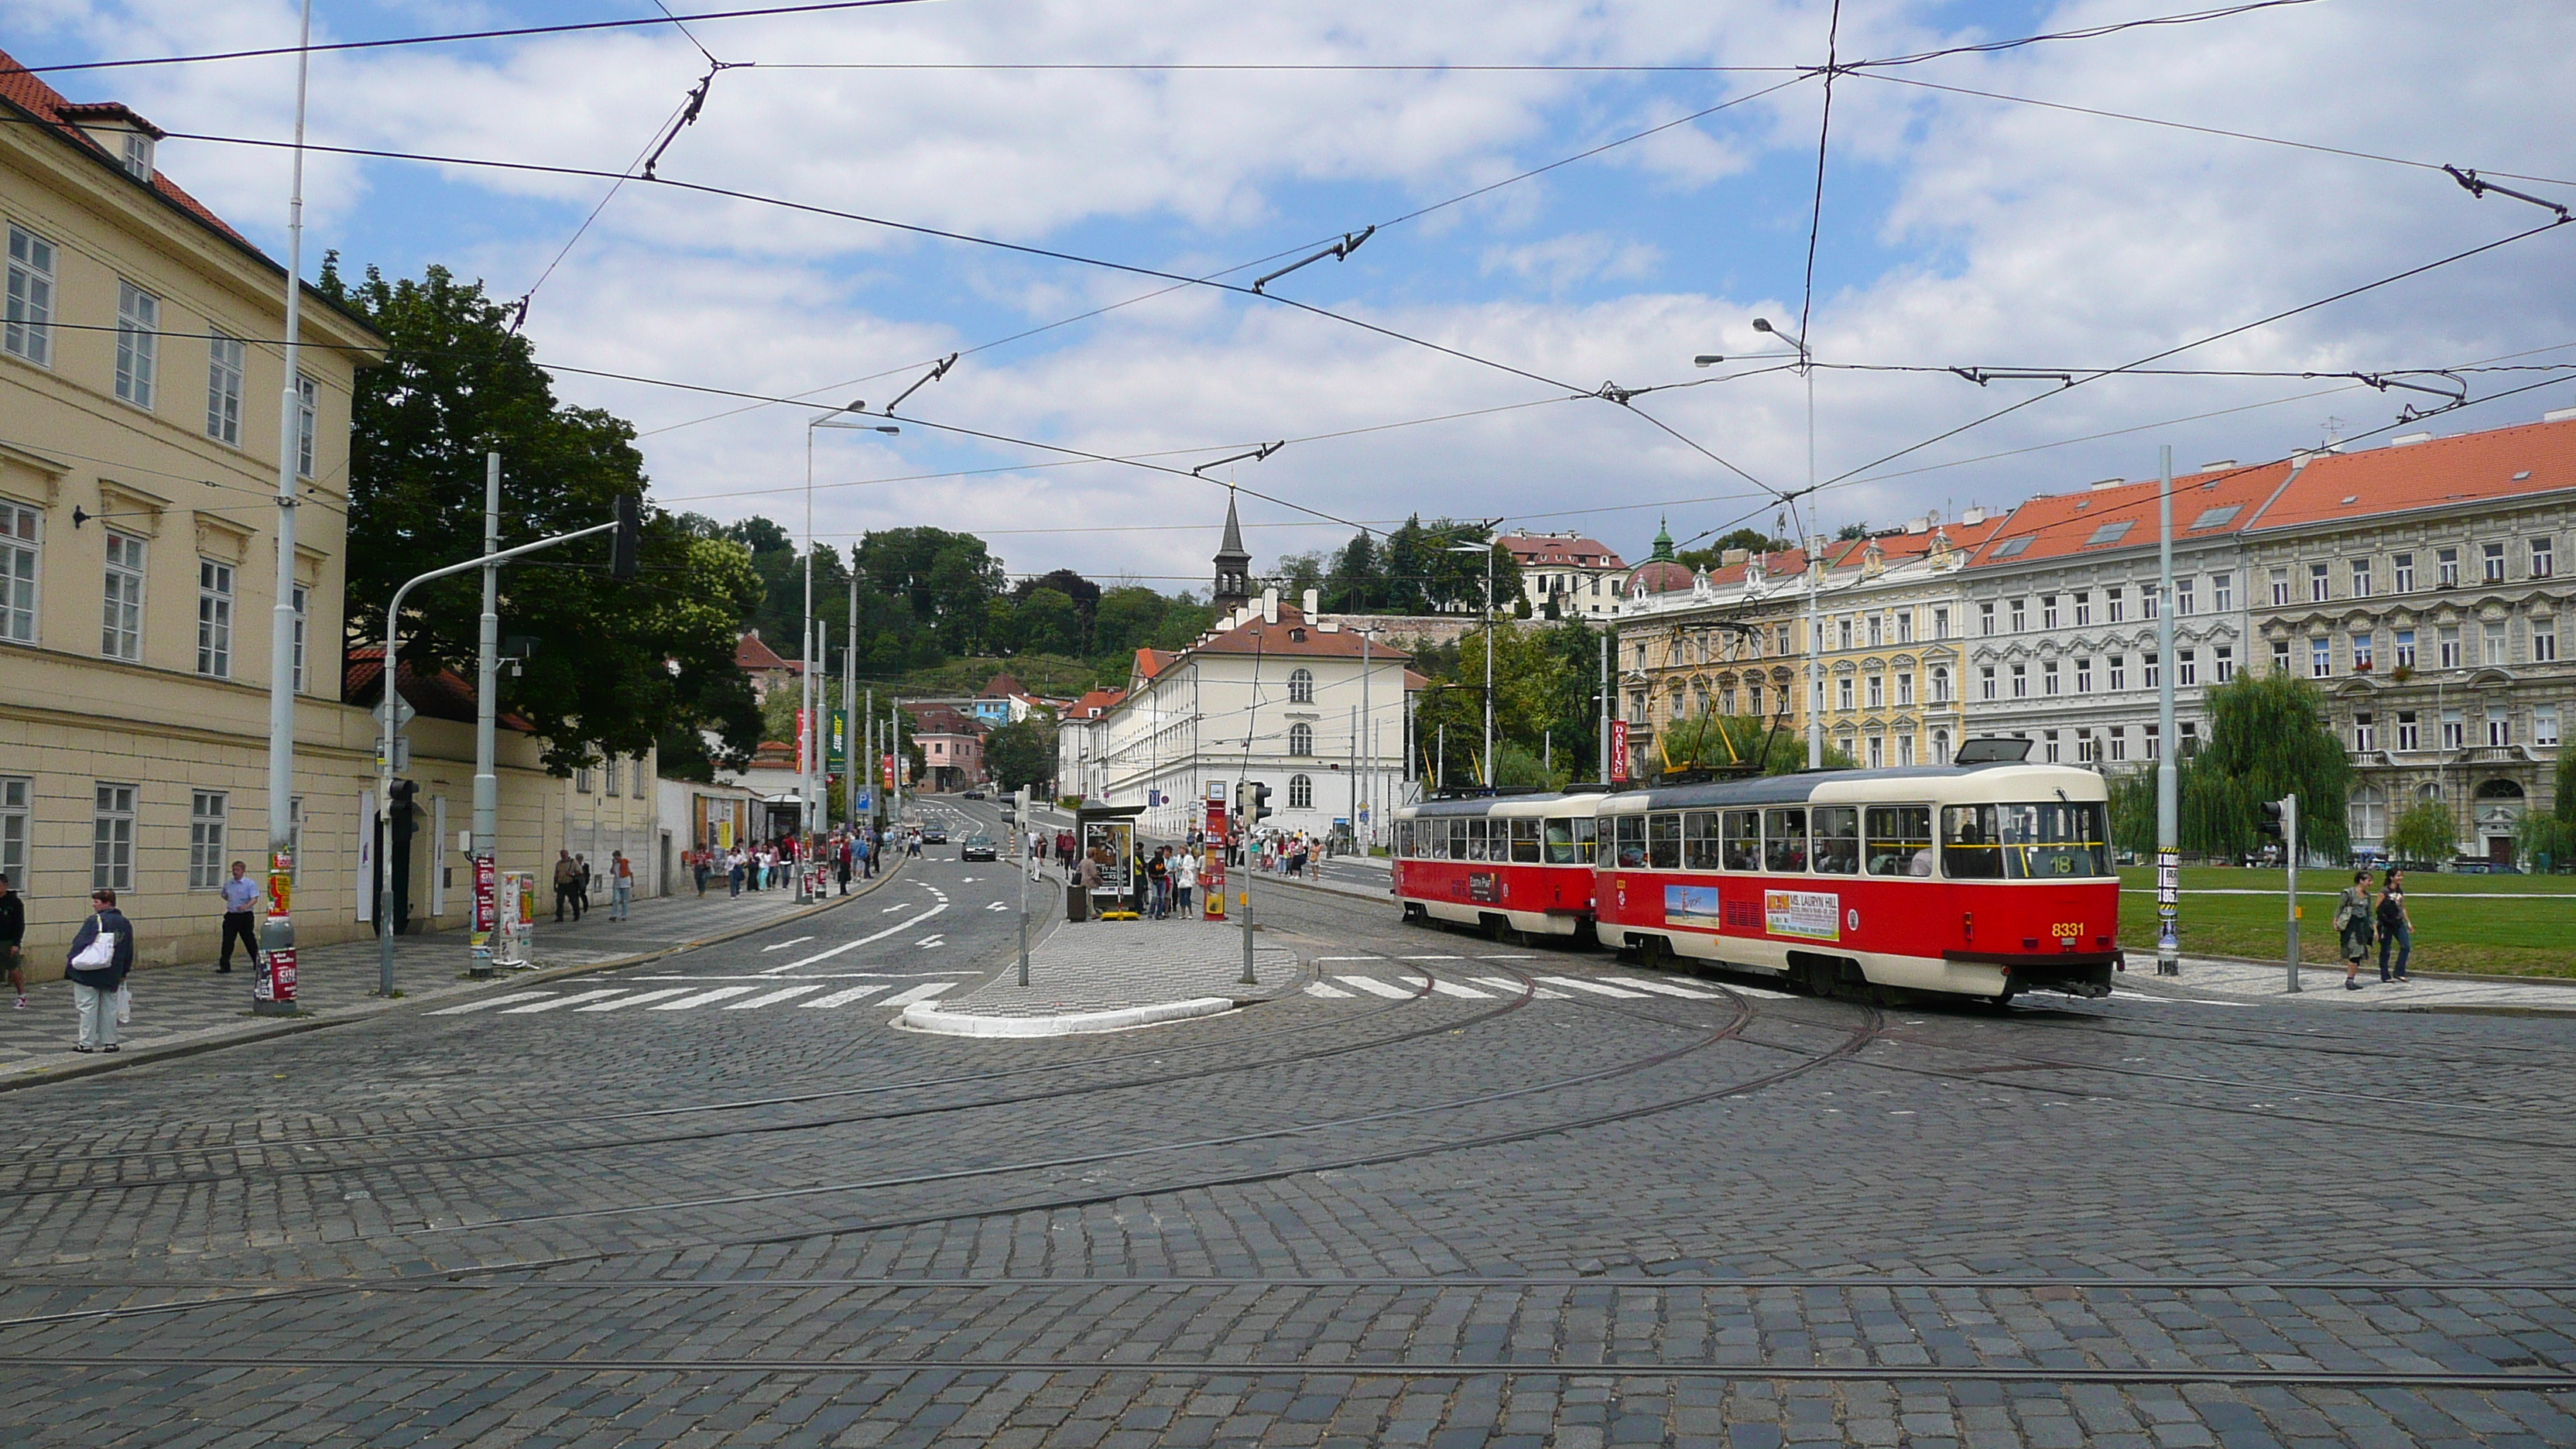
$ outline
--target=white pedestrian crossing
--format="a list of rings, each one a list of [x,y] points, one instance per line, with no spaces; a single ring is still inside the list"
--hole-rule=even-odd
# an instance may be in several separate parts
[[[760,988],[750,986],[729,986],[706,991],[657,1004],[648,1009],[656,1011],[683,1010],[721,1000],[749,994]]]
[[[1409,999],[1417,993],[1375,978],[1355,975],[1337,974],[1334,979],[1371,994],[1392,999]]]
[[[1632,999],[1644,999],[1644,993],[1577,979],[1558,976],[1542,976],[1537,979],[1575,990],[1617,998]]]
[[[463,1005],[439,1010],[429,1013],[433,1015],[449,1015],[472,1013],[547,996],[553,993],[542,991],[521,991]]]
[[[1303,989],[1306,994],[1322,998],[1349,999],[1353,993],[1319,982],[1309,982]]]
[[[628,989],[622,986],[597,989],[557,998],[508,1008],[503,1014],[530,1014],[553,1010],[623,994]]]
[[[880,983],[851,988],[834,992],[828,995],[799,1003],[803,1008],[831,1008],[857,1001],[886,989],[892,983]]]
[[[1666,983],[1635,977],[1615,976],[1603,978],[1607,981],[1637,988],[1643,991],[1684,998],[1705,1000],[1718,999],[1718,993],[1682,987]]]
[[[611,1011],[687,994],[694,988],[674,987],[659,989],[579,1008],[579,1012],[590,1013]]]
[[[1569,1000],[1566,993],[1543,988],[1530,988],[1521,983],[1506,978],[1486,977],[1468,978],[1480,984],[1496,987],[1514,996],[1520,995],[1524,990],[1530,990],[1537,999]]]
[[[818,982],[790,987],[756,996],[746,1000],[727,1003],[722,1009],[729,1010],[753,1009],[779,1003],[823,989],[825,983]]]
[[[900,1006],[928,1000],[944,993],[959,983],[952,981],[938,981],[919,985],[887,998],[879,1004],[885,1006]]]
[[[1487,993],[1436,978],[1431,981],[1431,991],[1447,996],[1483,1000],[1493,999]]]

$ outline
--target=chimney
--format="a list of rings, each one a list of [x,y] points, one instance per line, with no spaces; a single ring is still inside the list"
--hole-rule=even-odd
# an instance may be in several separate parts
[[[1751,555],[1749,550],[1742,548],[1731,548],[1723,551],[1721,555],[1721,567],[1730,567],[1745,564],[1750,560]]]
[[[2088,491],[2100,491],[2123,486],[2126,481],[2124,477],[2113,477],[2092,482],[2088,486]]]
[[[2576,408],[2563,408],[2544,412],[2541,421],[2545,423],[2552,423],[2572,420],[2576,420]]]
[[[1303,591],[1302,600],[1302,612],[1310,619],[1319,612],[1319,589],[1309,588]]]
[[[1276,587],[1265,587],[1260,601],[1262,618],[1265,623],[1274,625],[1279,622],[1279,593]]]

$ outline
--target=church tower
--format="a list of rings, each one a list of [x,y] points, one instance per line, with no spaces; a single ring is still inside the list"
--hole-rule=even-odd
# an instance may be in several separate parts
[[[1227,515],[1220,547],[1214,556],[1215,571],[1212,601],[1221,616],[1251,602],[1249,567],[1252,558],[1244,547],[1233,493],[1230,488]]]

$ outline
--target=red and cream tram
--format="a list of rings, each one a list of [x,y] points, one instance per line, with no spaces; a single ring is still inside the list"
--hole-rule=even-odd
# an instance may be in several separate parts
[[[2087,769],[2022,763],[2018,758],[1943,767],[1825,772],[1637,790],[1612,795],[1434,802],[1400,813],[1395,890],[1409,915],[1547,931],[1524,922],[1567,918],[1556,934],[1573,932],[1576,893],[1548,863],[1559,817],[1592,809],[1592,885],[1582,901],[1607,947],[1778,975],[1817,991],[1847,995],[1873,986],[2001,1000],[2033,988],[2103,996],[2123,959],[2116,943],[2119,884],[2112,868],[2104,781]],[[1532,870],[1521,870],[1520,818],[1533,820]]]
[[[1481,926],[1496,934],[1509,930],[1532,936],[1577,936],[1589,927],[1593,914],[1595,841],[1601,794],[1546,794],[1432,801],[1398,810],[1392,888],[1409,920],[1441,920]]]

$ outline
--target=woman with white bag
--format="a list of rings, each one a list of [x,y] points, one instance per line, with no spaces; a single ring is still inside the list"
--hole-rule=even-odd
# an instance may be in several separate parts
[[[66,976],[71,982],[79,1016],[78,1053],[116,1052],[117,997],[134,960],[134,941],[131,923],[117,910],[115,891],[102,888],[92,893],[94,913],[77,934],[67,961]]]

